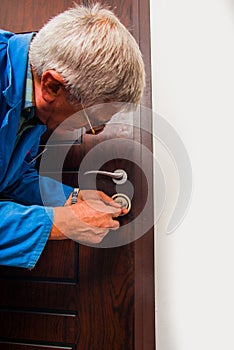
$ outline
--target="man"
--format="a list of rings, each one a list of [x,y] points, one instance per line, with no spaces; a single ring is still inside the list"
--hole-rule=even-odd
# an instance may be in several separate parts
[[[0,264],[30,268],[34,267],[48,239],[64,239],[71,238],[76,241],[94,244],[100,242],[110,230],[118,230],[119,224],[116,218],[124,211],[110,198],[102,192],[94,191],[77,191],[63,184],[63,195],[57,190],[60,185],[52,179],[40,177],[34,168],[40,137],[46,128],[52,131],[72,115],[77,115],[76,128],[91,127],[94,133],[96,124],[106,122],[112,116],[101,114],[88,117],[83,109],[97,104],[111,102],[120,102],[123,107],[127,102],[136,106],[140,103],[144,86],[144,66],[138,46],[133,38],[112,12],[96,4],[88,8],[78,5],[53,18],[35,35],[34,33],[18,35],[4,31],[0,31],[0,85],[1,89],[0,104],[0,193],[13,201],[4,201],[0,203]]]

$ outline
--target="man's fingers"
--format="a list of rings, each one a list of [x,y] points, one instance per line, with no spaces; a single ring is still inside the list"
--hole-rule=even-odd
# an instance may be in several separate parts
[[[124,215],[128,214],[129,210],[125,207],[123,207],[122,210],[122,215]]]
[[[117,208],[121,208],[120,204],[115,202],[114,200],[103,192],[102,191],[98,191],[99,197],[101,197],[102,200],[107,204]]]
[[[98,212],[103,213],[110,215],[114,217],[118,217],[122,212],[122,209],[120,205],[114,206],[107,204],[109,203],[102,202],[104,201],[100,199],[98,200],[87,200],[86,203],[89,207]]]
[[[113,227],[112,225],[111,230],[118,230],[120,226],[119,222],[117,220],[113,220]]]

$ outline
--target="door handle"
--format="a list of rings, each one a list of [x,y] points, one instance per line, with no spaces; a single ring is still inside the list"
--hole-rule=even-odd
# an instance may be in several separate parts
[[[87,171],[83,174],[85,175],[94,174],[100,175],[107,176],[111,178],[112,178],[113,182],[117,184],[124,184],[127,180],[127,174],[124,170],[120,169],[118,169],[113,172],[103,171],[97,170],[93,170]]]

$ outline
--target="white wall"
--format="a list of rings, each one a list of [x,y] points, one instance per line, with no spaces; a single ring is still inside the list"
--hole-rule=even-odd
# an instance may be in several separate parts
[[[173,125],[182,139],[189,154],[193,170],[193,195],[189,210],[182,224],[173,234],[167,235],[159,229],[157,236],[156,252],[157,304],[157,350],[207,350],[234,349],[233,329],[234,325],[234,175],[234,21],[234,4],[232,0],[151,0],[153,91],[153,109]]]

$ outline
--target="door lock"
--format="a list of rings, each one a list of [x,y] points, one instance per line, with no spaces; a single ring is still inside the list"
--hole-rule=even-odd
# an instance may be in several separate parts
[[[125,214],[121,214],[120,216],[124,216],[124,215],[128,214],[131,208],[131,202],[130,198],[126,195],[121,193],[117,193],[113,195],[112,198],[116,203],[120,204],[122,208],[125,208],[129,211]]]

